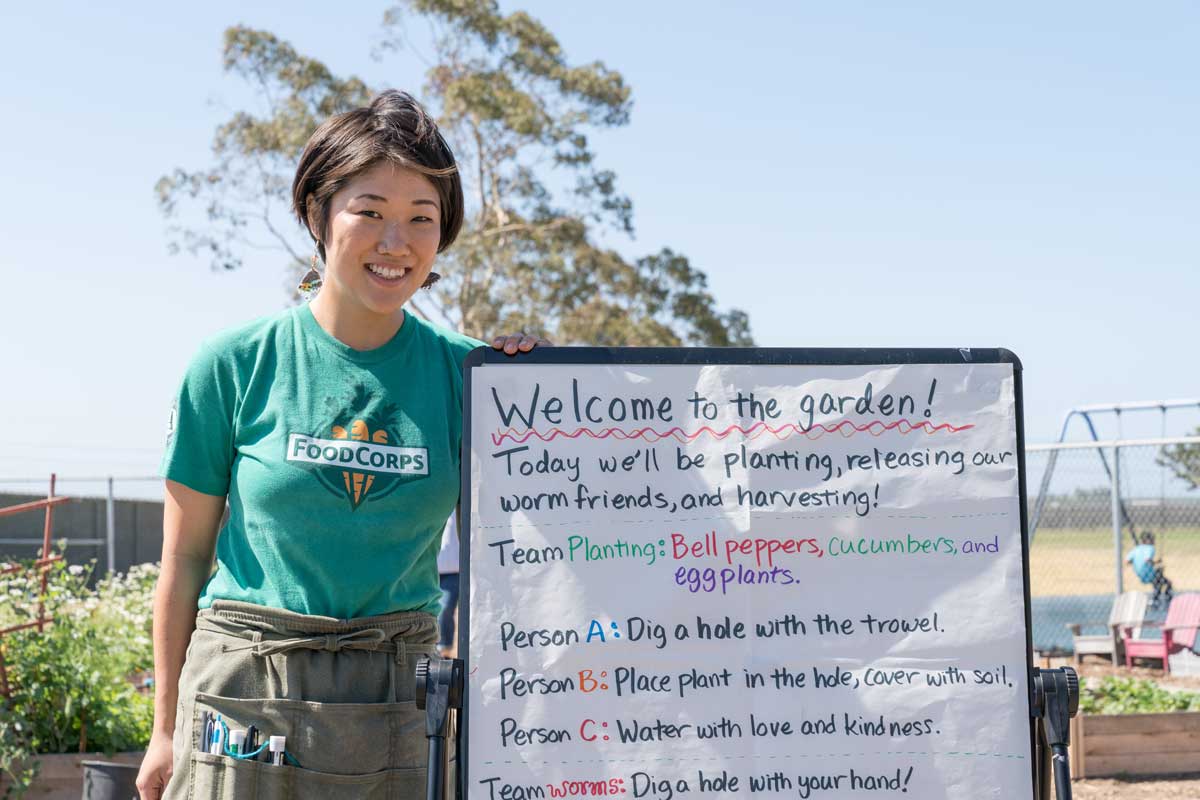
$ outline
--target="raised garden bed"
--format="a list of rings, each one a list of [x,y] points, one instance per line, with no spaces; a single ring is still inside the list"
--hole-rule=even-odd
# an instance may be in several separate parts
[[[1108,715],[1081,714],[1072,720],[1070,756],[1072,777],[1091,778],[1125,776],[1149,776],[1188,773],[1200,770],[1200,712],[1168,712],[1159,713]]]
[[[144,752],[130,752],[118,753],[108,756],[102,753],[66,754],[43,754],[35,757],[40,764],[38,776],[23,796],[21,800],[80,800],[84,776],[82,761],[101,761],[134,765],[140,765]],[[0,774],[0,797],[4,796],[7,781]]]

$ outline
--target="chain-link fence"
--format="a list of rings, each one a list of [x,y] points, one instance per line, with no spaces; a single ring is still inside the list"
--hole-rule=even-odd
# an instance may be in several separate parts
[[[1171,594],[1200,590],[1200,492],[1171,468],[1166,448],[1181,446],[1200,449],[1200,437],[1140,441],[1035,445],[1027,448],[1028,502],[1032,540],[1030,559],[1034,649],[1065,652],[1073,650],[1072,623],[1084,623],[1084,633],[1102,634],[1116,598],[1123,592],[1144,591],[1149,602],[1148,620],[1164,619]]]
[[[108,571],[124,572],[135,564],[159,560],[162,542],[162,478],[148,476],[88,477],[58,476],[55,480],[55,495],[70,497],[70,501],[55,508],[51,533],[52,542],[65,544],[67,560],[76,563],[97,562],[96,578]],[[0,562],[36,558],[42,549],[43,522],[24,514],[0,519]],[[47,498],[51,478],[18,478],[0,477],[0,507],[14,506]]]
[[[1032,541],[1030,560],[1034,648],[1041,651],[1072,651],[1071,623],[1086,623],[1090,633],[1102,632],[1117,596],[1133,589],[1154,597],[1153,572],[1159,570],[1173,592],[1200,591],[1200,489],[1194,490],[1164,462],[1164,448],[1182,445],[1200,449],[1200,437],[1136,441],[1032,445],[1027,448],[1028,503]],[[95,558],[101,569],[123,570],[136,563],[158,560],[161,544],[161,479],[145,477],[117,478],[67,478],[58,479],[58,493],[71,495],[76,500],[56,511],[55,539],[70,539],[71,561]],[[36,554],[42,529],[16,528],[16,522],[0,526],[0,555],[27,558]],[[45,497],[47,479],[0,479],[0,493],[9,505]],[[1128,557],[1147,532],[1153,537],[1153,571],[1142,571],[1148,582],[1139,577]],[[1163,600],[1149,610],[1147,619],[1164,619],[1167,605]]]

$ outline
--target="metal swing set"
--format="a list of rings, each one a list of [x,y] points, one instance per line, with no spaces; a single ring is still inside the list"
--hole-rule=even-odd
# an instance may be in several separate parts
[[[1157,533],[1149,529],[1143,519],[1141,533],[1137,531],[1134,518],[1121,492],[1121,448],[1133,446],[1163,446],[1178,441],[1168,439],[1166,425],[1168,413],[1174,409],[1200,409],[1200,399],[1176,400],[1090,405],[1071,409],[1064,418],[1058,441],[1064,444],[1072,420],[1079,417],[1085,425],[1091,442],[1078,443],[1081,448],[1094,448],[1110,484],[1114,539],[1114,545],[1119,555],[1122,539],[1128,534],[1131,544],[1131,551],[1125,560],[1133,566],[1135,575],[1152,591],[1151,608],[1166,608],[1174,594],[1174,585],[1165,572],[1166,490],[1166,471],[1160,474]],[[1122,414],[1159,411],[1161,430],[1159,439],[1125,440],[1123,436]],[[1052,449],[1049,455],[1029,525],[1029,535],[1031,544],[1045,506],[1060,449]],[[1115,414],[1118,432],[1116,440],[1101,441],[1092,416],[1101,414]],[[1122,563],[1119,557],[1116,572],[1116,594],[1122,591]]]

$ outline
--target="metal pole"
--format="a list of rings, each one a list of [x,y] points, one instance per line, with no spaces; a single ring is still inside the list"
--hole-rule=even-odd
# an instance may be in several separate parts
[[[113,479],[110,475],[107,480],[106,521],[106,551],[108,570],[110,574],[115,573],[115,516],[114,483]]]
[[[49,502],[55,497],[56,473],[51,473],[45,516],[43,543],[40,560],[44,561],[51,558],[51,537],[53,525],[53,505]],[[45,612],[45,606],[44,602],[48,587],[48,565],[43,564],[40,568],[41,577],[38,609],[37,628],[39,632],[44,632]]]
[[[1120,495],[1120,448],[1115,442],[1112,448],[1112,462],[1110,492],[1111,500],[1111,511],[1115,569],[1115,586],[1117,595],[1123,593],[1123,564],[1121,554],[1122,550],[1123,526],[1122,506]]]

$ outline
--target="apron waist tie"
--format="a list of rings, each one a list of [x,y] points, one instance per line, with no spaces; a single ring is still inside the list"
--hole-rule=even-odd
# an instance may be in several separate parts
[[[255,656],[267,656],[299,649],[334,652],[342,650],[363,650],[401,653],[405,650],[404,642],[395,643],[387,640],[387,634],[380,628],[365,628],[350,633],[342,634],[328,634],[276,639],[262,639],[242,645],[224,647],[226,651],[251,650]]]
[[[250,634],[251,641],[240,645],[222,645],[222,651],[229,652],[250,650],[255,656],[264,657],[296,650],[305,650],[335,652],[346,650],[372,651],[393,654],[388,663],[388,695],[395,700],[397,696],[397,667],[407,664],[409,652],[433,654],[436,650],[436,645],[411,644],[401,639],[388,639],[385,631],[378,628],[365,628],[353,632],[342,634],[324,634],[274,639],[264,639],[261,631],[257,630]]]

